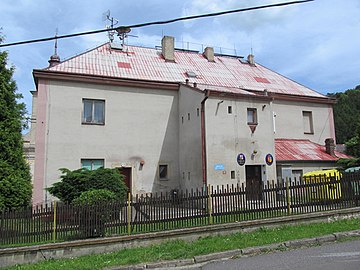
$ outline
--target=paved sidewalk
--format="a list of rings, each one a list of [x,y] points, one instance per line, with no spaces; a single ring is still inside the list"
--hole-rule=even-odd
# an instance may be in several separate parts
[[[355,230],[355,231],[336,233],[324,236],[312,238],[308,238],[290,241],[268,245],[257,247],[252,247],[209,254],[197,256],[189,259],[176,260],[170,261],[164,261],[151,263],[140,265],[127,266],[123,266],[108,268],[104,268],[107,270],[130,270],[153,269],[167,269],[176,267],[180,267],[193,266],[197,264],[205,263],[211,261],[235,258],[248,256],[252,256],[263,253],[270,252],[280,251],[323,244],[324,243],[334,242],[340,240],[348,238],[356,237],[360,237],[360,230]]]

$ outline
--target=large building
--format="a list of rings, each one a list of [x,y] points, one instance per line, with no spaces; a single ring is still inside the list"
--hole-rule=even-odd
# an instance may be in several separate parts
[[[207,47],[202,53],[174,49],[174,38],[166,36],[162,41],[162,47],[148,48],[107,43],[94,49],[62,62],[55,55],[51,59],[49,68],[33,71],[37,91],[33,92],[34,120],[32,127],[35,131],[34,141],[35,149],[34,187],[34,204],[50,199],[44,189],[59,180],[59,168],[77,169],[83,167],[94,169],[100,167],[119,168],[126,177],[127,184],[131,192],[136,193],[167,191],[178,189],[200,188],[208,184],[214,185],[250,183],[255,187],[267,180],[275,180],[285,176],[297,176],[308,171],[335,167],[335,161],[342,155],[333,150],[334,140],[324,140],[335,137],[333,117],[333,105],[334,101],[255,62],[252,54],[246,59],[241,57],[215,54],[213,48]]]

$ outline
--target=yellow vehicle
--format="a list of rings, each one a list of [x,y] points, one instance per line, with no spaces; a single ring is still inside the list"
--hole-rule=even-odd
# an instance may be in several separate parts
[[[335,200],[341,198],[341,186],[340,182],[341,174],[337,169],[333,169],[331,170],[326,170],[309,172],[304,174],[303,178],[306,184],[309,184],[307,190],[310,194],[310,198],[314,200]]]

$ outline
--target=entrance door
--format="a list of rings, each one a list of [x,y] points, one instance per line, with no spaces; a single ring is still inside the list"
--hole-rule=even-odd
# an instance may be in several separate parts
[[[126,185],[128,188],[128,192],[131,192],[132,181],[131,177],[132,173],[132,171],[131,167],[123,167],[119,168],[120,172],[124,177],[124,181]]]
[[[261,186],[262,182],[261,175],[261,166],[259,165],[246,165],[246,196],[247,200],[260,200],[262,199],[261,192]]]

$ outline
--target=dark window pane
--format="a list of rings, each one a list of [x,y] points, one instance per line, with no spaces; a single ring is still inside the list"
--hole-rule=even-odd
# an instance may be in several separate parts
[[[83,117],[83,121],[87,123],[93,122],[92,121],[92,101],[90,100],[85,100],[83,101],[84,105],[84,109],[83,113],[84,113]]]
[[[104,116],[105,102],[103,101],[94,101],[94,122],[97,123],[104,123]]]
[[[168,171],[168,166],[166,165],[159,165],[159,178],[162,179],[167,179]]]

